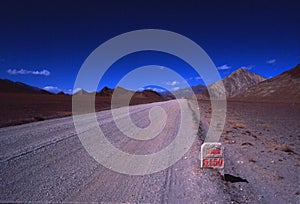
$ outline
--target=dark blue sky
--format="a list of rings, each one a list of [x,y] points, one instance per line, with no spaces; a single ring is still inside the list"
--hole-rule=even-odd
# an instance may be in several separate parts
[[[9,0],[0,2],[0,77],[22,82],[42,88],[47,86],[56,87],[62,90],[68,90],[72,89],[78,72],[83,62],[92,51],[105,41],[117,35],[130,31],[140,29],[160,29],[169,30],[184,35],[197,43],[206,51],[220,71],[222,77],[226,76],[239,67],[246,67],[252,71],[268,78],[291,68],[300,62],[300,17],[299,13],[300,7],[296,1],[191,1],[85,1],[20,1]],[[101,81],[100,88],[106,85],[111,87],[115,86],[124,74],[136,67],[149,64],[157,64],[172,68],[189,81],[192,86],[201,82],[191,68],[179,59],[163,53],[153,52],[135,53],[121,59],[114,64]],[[166,79],[160,83],[170,83],[170,89],[184,86],[183,84],[175,83],[173,79]]]

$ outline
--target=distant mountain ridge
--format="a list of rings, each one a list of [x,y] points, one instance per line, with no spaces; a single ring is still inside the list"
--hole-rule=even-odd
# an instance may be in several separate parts
[[[160,100],[164,97],[160,95],[160,94],[152,90],[137,91],[137,92],[120,87],[116,87],[115,89],[107,88],[109,87],[104,87],[104,88],[95,94],[98,96],[103,96],[110,97],[113,95],[114,91],[118,91],[116,92],[121,95],[117,96],[120,97],[127,95],[132,95],[133,98],[138,98],[142,99],[149,98],[153,99]]]
[[[96,96],[105,97],[112,97],[112,96],[116,90],[118,94],[118,97],[121,97],[127,95],[132,95],[132,97],[137,98],[145,98],[160,99],[163,97],[158,93],[152,90],[137,91],[137,92],[123,88],[118,86],[114,89],[113,89],[106,86],[97,92],[88,92],[82,89],[73,94],[75,95],[94,94],[96,94]]]
[[[105,87],[95,94],[98,96],[112,96],[114,89],[108,88],[110,87],[105,86]]]
[[[199,94],[206,90],[206,87],[203,85],[199,84],[199,85],[189,87],[176,90],[177,91],[173,91],[176,95],[176,96],[180,98],[189,97],[193,95],[191,94]],[[176,97],[170,92],[166,91],[166,92],[159,93],[163,96],[166,97]]]
[[[240,68],[232,73],[227,77],[208,86],[210,88],[211,92],[210,94],[215,94],[213,95],[217,97],[223,94],[221,87],[223,82],[223,85],[225,89],[225,91],[226,97],[230,98],[235,96],[245,91],[252,86],[253,86],[267,79],[257,74],[251,72],[247,70]],[[198,98],[209,98],[209,93],[207,88],[206,90],[201,93],[203,94],[198,95]]]
[[[220,90],[221,84],[223,83],[225,89],[225,93],[228,98],[239,100],[254,101],[260,101],[264,100],[269,101],[300,101],[300,63],[297,66],[273,78],[266,80],[264,77],[241,68],[233,72],[227,77],[208,86],[212,90],[210,94],[214,94],[216,96],[223,94]],[[154,101],[168,100],[175,97],[169,92],[158,93],[152,90],[147,90],[135,92],[135,91],[125,89],[121,87],[116,87],[115,89],[104,87],[103,89],[97,92],[90,93],[82,89],[73,94],[75,95],[96,94],[96,96],[107,97],[111,97],[116,89],[120,93],[119,98],[128,94],[133,96],[131,97],[138,100],[150,99]],[[0,79],[0,92],[5,93],[21,93],[44,94],[54,95],[54,94],[42,89],[19,82],[15,82],[5,79]],[[189,88],[185,88],[174,91],[178,97],[188,97],[192,95],[191,88],[196,95],[198,99],[209,99],[208,89],[203,84]],[[65,95],[61,92],[56,95]]]
[[[273,78],[264,81],[256,85],[251,87],[244,92],[236,96],[236,98],[247,100],[255,100],[255,101],[259,100],[274,101],[291,102],[296,101],[300,102],[300,63],[297,66]]]
[[[140,92],[136,92],[120,87],[116,87],[115,89],[107,88],[109,87],[104,87],[103,89],[98,92],[96,92],[90,93],[82,89],[78,90],[74,95],[96,94],[96,96],[109,97],[113,95],[114,90],[118,90],[118,93],[122,95],[126,95],[128,94],[133,95],[133,98],[144,99],[150,98],[154,100],[163,100],[163,97],[158,93],[152,90],[145,90]],[[66,95],[65,93],[61,92],[55,94],[39,88],[32,86],[19,82],[14,82],[10,80],[6,79],[0,79],[0,92],[5,93],[18,93],[39,94],[60,95]]]
[[[0,79],[0,92],[5,93],[23,93],[40,94],[53,94],[45,90],[35,87],[19,82],[14,82],[10,80],[6,79]]]

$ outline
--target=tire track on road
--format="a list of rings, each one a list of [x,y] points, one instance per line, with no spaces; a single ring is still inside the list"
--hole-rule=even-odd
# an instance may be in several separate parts
[[[198,157],[200,149],[200,144],[197,137],[190,150],[180,160],[170,167],[162,171],[148,175],[134,176],[121,174],[110,170],[97,163],[84,149],[75,133],[72,117],[57,119],[19,126],[0,129],[0,142],[4,141],[7,146],[1,149],[1,159],[6,155],[6,160],[1,160],[0,175],[1,184],[0,189],[1,202],[9,201],[30,202],[108,202],[119,203],[123,202],[160,203],[172,202],[191,203],[211,202],[224,199],[228,201],[227,196],[221,194],[217,183],[213,183],[220,178],[214,177],[210,178],[211,174],[206,171],[193,172],[199,165]],[[167,145],[176,133],[176,128],[180,123],[179,107],[176,101],[160,102],[130,107],[132,116],[142,117],[140,120],[136,120],[136,124],[143,126],[148,123],[148,114],[150,109],[155,106],[161,106],[168,113],[170,122],[166,124],[166,129],[158,137],[153,139],[151,145],[146,141],[138,142],[127,138],[114,128],[112,128],[113,120],[109,111],[103,111],[96,114],[100,124],[107,125],[106,133],[115,145],[134,153],[156,152]],[[188,126],[197,134],[198,127],[197,120],[192,117]],[[186,104],[187,109],[181,110],[190,112],[197,111],[192,104]],[[86,121],[85,130],[90,131],[93,126],[89,126],[89,121]],[[119,135],[122,139],[116,140],[114,135]],[[19,154],[26,149],[25,154]],[[13,139],[8,138],[13,134]],[[127,161],[121,161],[126,165]],[[22,141],[25,147],[21,146]]]

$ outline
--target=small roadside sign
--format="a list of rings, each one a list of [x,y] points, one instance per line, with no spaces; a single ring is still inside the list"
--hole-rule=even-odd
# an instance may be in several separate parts
[[[201,145],[201,154],[200,158],[201,162],[201,168],[206,168],[223,169],[224,167],[224,150],[222,145],[223,144],[219,143],[206,142]]]

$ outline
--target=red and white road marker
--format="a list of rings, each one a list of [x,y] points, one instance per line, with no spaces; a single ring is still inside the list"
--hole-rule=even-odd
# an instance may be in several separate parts
[[[221,143],[206,142],[201,145],[201,154],[200,158],[201,162],[201,168],[210,168],[222,170],[224,167],[224,149]]]

